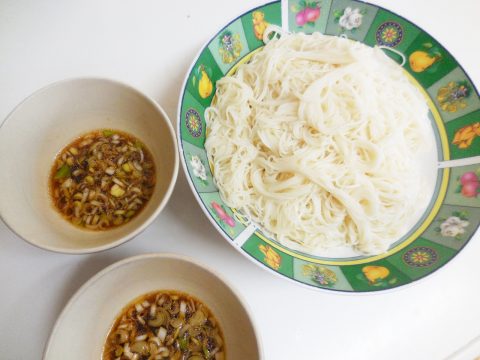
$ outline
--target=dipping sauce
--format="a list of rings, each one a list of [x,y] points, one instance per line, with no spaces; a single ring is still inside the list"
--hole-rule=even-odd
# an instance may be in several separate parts
[[[57,155],[50,174],[50,193],[55,207],[69,222],[80,227],[92,230],[106,230],[127,223],[137,215],[143,209],[153,193],[156,181],[155,167],[151,153],[141,141],[132,135],[117,130],[103,129],[90,132],[80,137],[68,145]]]
[[[157,291],[140,296],[124,308],[115,321],[108,335],[104,348],[102,360],[151,359],[192,360],[225,360],[225,349],[223,336],[218,322],[208,308],[199,300],[185,293],[174,291]]]

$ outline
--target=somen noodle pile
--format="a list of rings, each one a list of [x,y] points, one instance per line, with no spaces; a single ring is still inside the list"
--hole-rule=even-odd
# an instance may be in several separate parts
[[[340,246],[346,246],[367,254],[380,253],[407,231],[405,227],[415,210],[421,191],[422,177],[418,167],[417,157],[428,136],[429,123],[425,99],[405,75],[402,69],[377,48],[371,48],[354,41],[315,33],[311,35],[283,35],[280,39],[271,41],[247,63],[240,65],[235,73],[218,81],[215,99],[205,113],[208,129],[205,147],[214,170],[215,181],[226,204],[240,210],[285,245],[308,252]]]

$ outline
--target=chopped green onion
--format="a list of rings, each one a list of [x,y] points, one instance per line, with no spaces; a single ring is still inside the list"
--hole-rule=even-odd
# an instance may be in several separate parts
[[[109,193],[115,197],[120,197],[124,195],[125,194],[125,190],[122,189],[118,184],[114,184],[111,188]]]
[[[203,352],[206,358],[209,358],[210,356],[210,351],[205,347],[207,346],[203,346]]]
[[[122,166],[123,170],[128,173],[129,172],[133,171],[132,170],[132,168],[129,163],[124,163]]]
[[[183,351],[187,350],[188,348],[188,342],[187,338],[182,338],[178,340],[179,348]]]
[[[56,173],[54,177],[55,179],[59,179],[69,177],[71,173],[71,171],[70,167],[66,164],[64,164]]]
[[[109,137],[115,134],[115,132],[114,131],[109,129],[104,129],[106,130],[102,130],[104,131],[102,132],[105,137]]]

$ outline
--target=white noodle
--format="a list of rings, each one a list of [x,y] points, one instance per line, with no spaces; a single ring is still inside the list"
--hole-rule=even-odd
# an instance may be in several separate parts
[[[272,40],[247,63],[240,65],[234,75],[226,76],[217,82],[217,92],[213,104],[205,112],[208,130],[205,145],[209,159],[213,165],[215,181],[226,204],[241,210],[283,244],[308,252],[340,246],[346,246],[367,254],[386,252],[390,244],[406,232],[407,219],[413,214],[421,192],[422,178],[415,159],[428,139],[428,108],[422,95],[404,74],[402,69],[377,48],[371,48],[351,40],[314,33],[310,35],[284,35],[278,40]]]

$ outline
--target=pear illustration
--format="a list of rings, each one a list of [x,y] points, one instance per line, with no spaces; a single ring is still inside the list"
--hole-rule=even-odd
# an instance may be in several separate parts
[[[413,71],[418,73],[423,72],[428,69],[435,70],[432,66],[439,61],[443,57],[438,47],[434,47],[432,43],[426,43],[422,45],[422,50],[417,50],[412,53],[409,57],[409,61],[410,67]]]
[[[205,99],[211,95],[213,89],[213,85],[206,71],[205,70],[201,70],[201,76],[199,82],[199,86],[198,88],[200,96]]]
[[[192,78],[192,83],[194,87],[197,87],[199,95],[204,99],[208,98],[211,94],[213,90],[213,84],[211,80],[212,72],[210,68],[202,64],[195,69],[195,74]],[[198,78],[198,83],[197,81]]]
[[[390,271],[386,268],[382,266],[365,266],[362,270],[362,271],[369,282],[370,284],[374,284],[378,281],[382,280],[388,277],[390,273]]]

